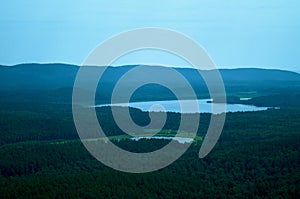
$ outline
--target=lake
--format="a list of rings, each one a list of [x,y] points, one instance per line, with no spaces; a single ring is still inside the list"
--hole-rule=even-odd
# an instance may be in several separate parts
[[[137,108],[143,111],[162,112],[166,112],[189,113],[194,113],[198,112],[203,113],[212,113],[212,107],[211,109],[212,103],[207,102],[212,100],[210,99],[201,99],[197,100],[174,100],[158,101],[136,102],[124,103],[108,104],[96,105],[95,107],[111,106],[115,106],[130,107]],[[270,107],[259,107],[251,105],[239,104],[225,104],[226,105],[226,112],[236,112],[259,111],[266,110]],[[213,113],[214,114],[222,113],[222,108],[221,108],[224,104],[219,103],[215,103],[216,109]],[[200,111],[196,111],[194,105],[196,101],[197,103]],[[184,111],[181,110],[180,105],[180,104],[184,105],[185,109]]]
[[[134,137],[129,139],[137,141],[141,139],[157,139],[170,140],[174,140],[182,144],[187,143],[189,143],[193,141],[194,140],[193,138],[177,137],[173,137],[157,136],[154,136],[150,137]]]

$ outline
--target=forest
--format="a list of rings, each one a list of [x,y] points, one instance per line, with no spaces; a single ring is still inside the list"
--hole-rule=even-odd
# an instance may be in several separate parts
[[[90,155],[79,139],[72,118],[71,105],[36,103],[2,103],[0,111],[0,198],[300,198],[300,152],[299,148],[300,136],[300,109],[295,107],[291,108],[271,109],[264,111],[228,113],[226,119],[225,127],[217,144],[211,153],[203,159],[197,158],[202,139],[195,140],[182,157],[167,167],[154,172],[139,174],[124,173],[107,167]],[[142,139],[138,141],[126,139],[112,140],[115,144],[127,150],[136,152],[153,151],[158,149],[167,144],[168,140],[148,140]],[[110,137],[124,134],[111,119],[111,113],[108,107],[97,109],[99,122],[103,122],[106,134]],[[168,113],[168,119],[163,130],[177,130],[180,113]],[[148,113],[133,109],[129,112],[137,124],[147,124],[149,120]],[[210,114],[201,114],[200,125],[196,136],[202,137],[205,135],[210,118]]]
[[[211,117],[210,113],[201,113],[196,137],[186,152],[175,162],[164,168],[153,172],[138,174],[120,172],[106,166],[93,157],[84,146],[77,133],[72,114],[72,89],[79,66],[60,64],[24,64],[10,67],[0,65],[0,198],[6,199],[29,198],[145,198],[261,198],[300,198],[300,75],[294,72],[277,70],[255,69],[223,69],[219,71],[223,78],[227,96],[227,103],[232,103],[271,107],[264,111],[227,113],[224,129],[215,147],[206,157],[199,159],[199,150],[206,134]],[[95,109],[98,120],[106,135],[114,144],[128,151],[137,153],[155,151],[168,144],[171,140],[155,139],[147,139],[133,140],[119,128],[113,118],[111,108],[107,106]],[[120,77],[136,66],[109,67],[98,85],[95,100],[97,104],[110,102],[112,91]],[[153,84],[139,88],[132,96],[131,101],[142,101],[174,99],[175,95],[164,87]],[[185,68],[174,68],[187,79],[194,89],[198,99],[209,99],[207,89],[198,71]],[[180,113],[167,113],[166,123],[157,135],[172,137],[178,130],[181,117]],[[137,125],[146,126],[151,120],[149,113],[130,107],[130,115]],[[143,66],[143,70],[151,69],[158,76],[167,77],[168,73],[164,67]],[[136,78],[129,78],[125,85],[131,86]],[[169,78],[170,82],[185,91],[174,79]],[[186,114],[192,118],[188,121],[193,123],[194,114]],[[201,71],[209,76],[211,71]],[[147,129],[148,133],[156,129]],[[99,68],[94,68],[96,73]]]

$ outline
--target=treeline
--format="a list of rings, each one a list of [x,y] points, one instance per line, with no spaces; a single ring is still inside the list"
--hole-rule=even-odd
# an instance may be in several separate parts
[[[68,140],[79,139],[73,120],[71,105],[47,104],[25,104],[0,104],[0,145],[12,143],[37,140],[41,141],[46,140],[55,140],[66,139]],[[265,126],[272,126],[268,133],[273,135],[278,132],[282,133],[287,131],[285,124],[294,125],[288,128],[297,129],[296,122],[292,123],[291,119],[298,121],[300,124],[299,116],[300,108],[284,108],[280,110],[271,109],[263,112],[251,112],[227,113],[225,126],[225,130],[229,129],[232,133],[236,133],[242,132],[242,135],[249,134],[253,136],[260,135]],[[124,133],[115,122],[109,107],[96,108],[99,122],[107,136],[123,135]],[[149,113],[143,112],[138,109],[131,108],[130,113],[133,120],[136,124],[143,126],[149,124],[150,120]],[[181,116],[177,113],[168,113],[166,123],[163,129],[168,129],[177,130],[179,126]],[[205,136],[210,120],[210,114],[200,114],[200,122],[197,134],[200,136]],[[189,114],[191,123],[194,117],[193,114]]]
[[[68,140],[79,139],[73,120],[71,105],[66,105],[50,104],[46,105],[38,104],[34,106],[30,104],[25,103],[23,104],[19,104],[15,106],[4,104],[0,104],[1,108],[0,113],[0,145],[19,142],[37,140],[53,140],[66,139]],[[100,124],[107,136],[123,135],[124,133],[114,121],[110,107],[103,107],[101,108],[97,108],[97,115]],[[147,112],[143,112],[138,109],[130,108],[130,114],[135,123],[142,126],[149,124],[150,120],[149,114]],[[176,130],[178,128],[180,121],[180,114],[176,113],[168,113],[167,121],[163,129],[172,129]],[[204,121],[210,120],[208,114],[205,119],[202,120]],[[202,133],[206,132],[203,128]]]

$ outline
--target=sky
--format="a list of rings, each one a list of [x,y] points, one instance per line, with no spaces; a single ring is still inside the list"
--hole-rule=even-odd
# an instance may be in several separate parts
[[[149,1],[133,0],[120,1],[82,0],[75,1],[67,0],[53,0],[49,1],[31,0],[10,0],[1,3],[0,12],[0,65],[12,65],[22,63],[58,63],[81,64],[93,49],[107,39],[121,32],[133,29],[147,27],[157,27],[175,30],[193,39],[205,49],[219,68],[258,67],[283,69],[287,70],[300,71],[300,0],[253,0],[249,1],[233,0],[224,1],[210,0],[153,0]],[[130,54],[119,59],[114,65],[159,63],[165,65],[184,66],[188,63],[175,56],[157,51],[142,51]]]

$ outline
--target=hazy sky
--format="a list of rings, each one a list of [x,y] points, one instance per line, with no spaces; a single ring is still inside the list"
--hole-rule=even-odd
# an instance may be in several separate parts
[[[51,0],[47,1],[33,0],[9,0],[1,3],[0,10],[0,64],[10,65],[27,62],[57,62],[81,64],[88,55],[90,51],[103,41],[120,32],[136,28],[149,27],[161,27],[176,30],[192,38],[204,47],[220,68],[250,67],[279,68],[300,71],[300,0],[268,0],[264,1],[258,0],[245,1],[237,0],[220,1],[212,0],[168,0],[150,1],[134,0],[118,1],[84,0],[80,1],[62,0]],[[147,51],[132,54],[119,60],[116,64],[139,63],[160,63],[172,65],[185,65],[180,59],[158,52]]]

